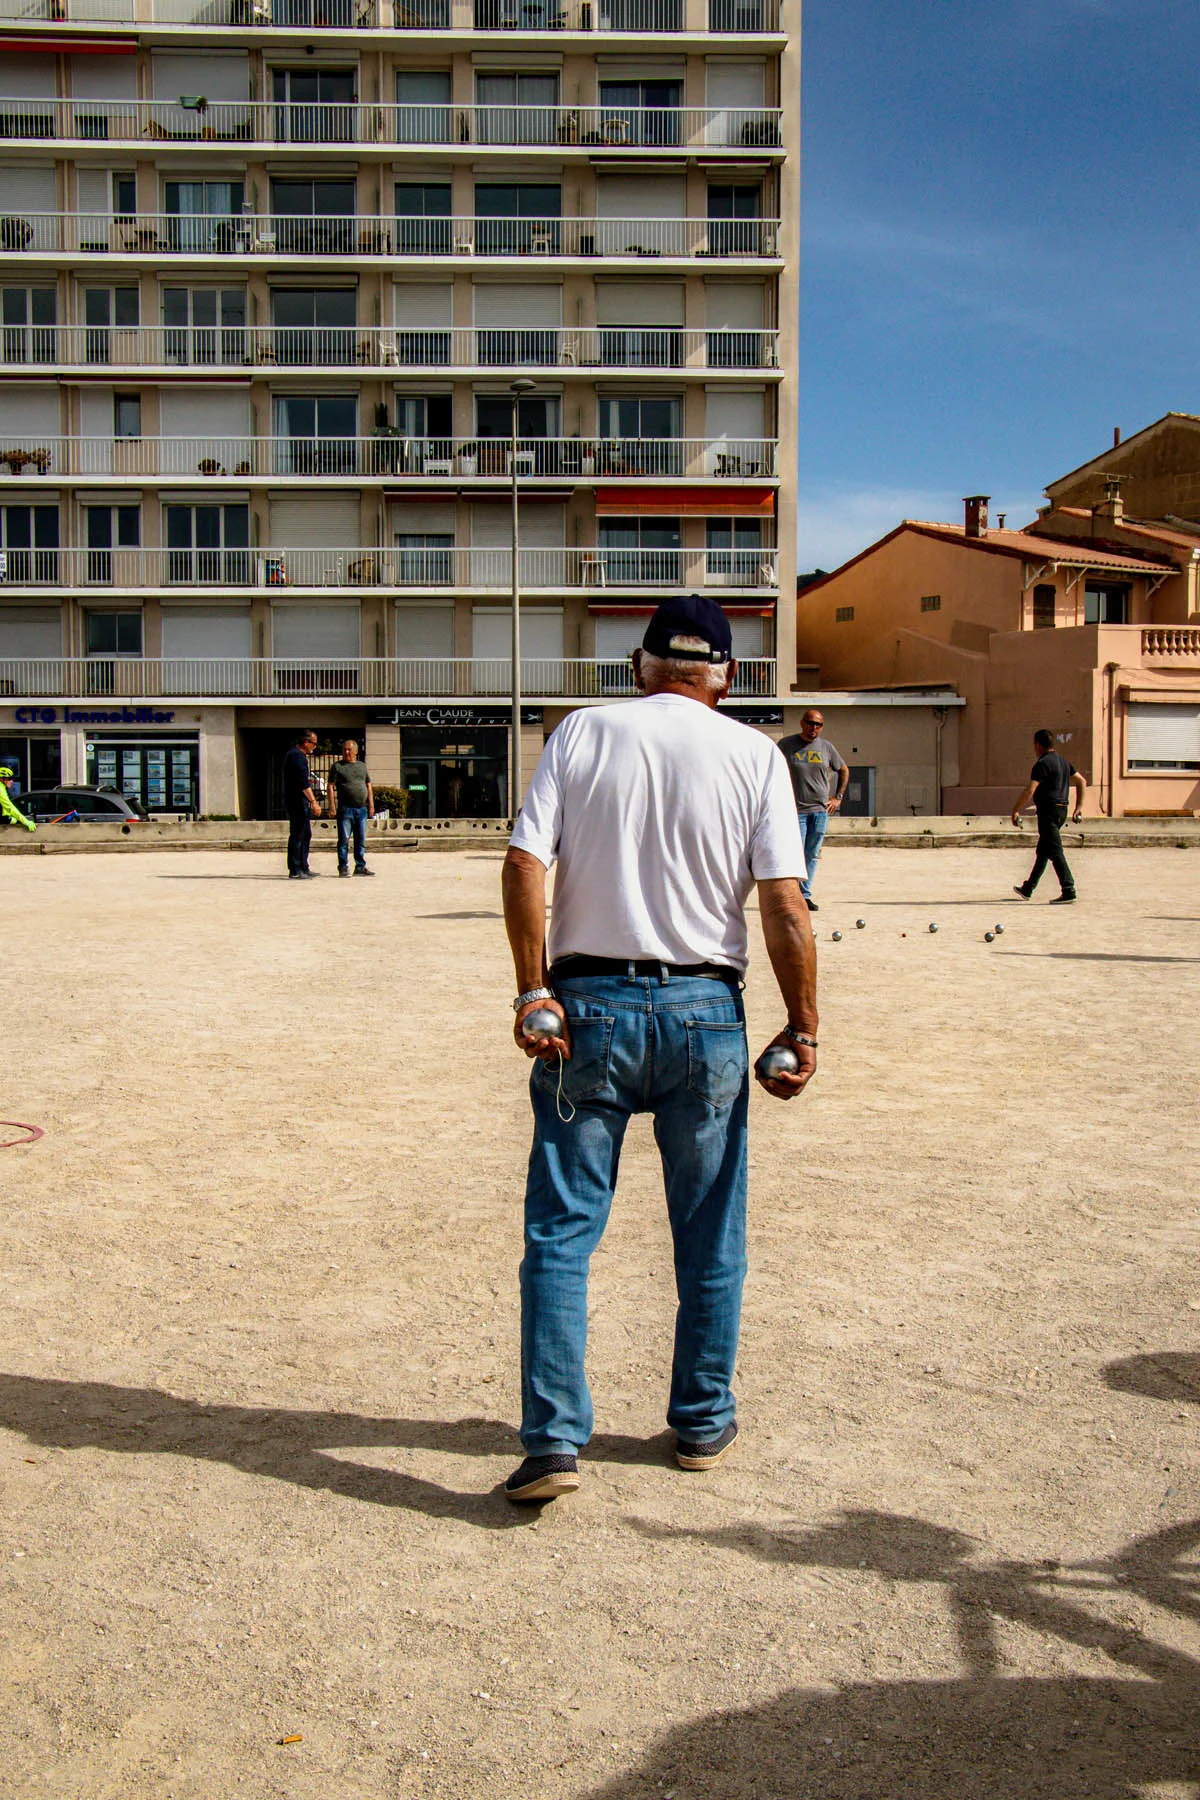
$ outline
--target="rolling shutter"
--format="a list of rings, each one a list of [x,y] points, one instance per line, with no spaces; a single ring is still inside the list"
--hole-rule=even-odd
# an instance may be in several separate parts
[[[1127,765],[1129,769],[1175,769],[1188,772],[1200,769],[1200,704],[1132,702],[1128,706],[1127,725]]]
[[[449,283],[425,283],[395,282],[394,287],[394,323],[400,329],[449,327],[452,322],[453,289]]]
[[[455,501],[395,502],[391,508],[390,521],[393,536],[430,535],[443,535],[456,536],[457,512]]]
[[[684,322],[684,287],[682,283],[659,281],[599,281],[596,286],[596,317],[599,326],[682,326]]]
[[[422,659],[451,658],[454,653],[454,610],[452,606],[397,606],[395,616],[395,652],[398,659]]]
[[[601,176],[597,183],[597,217],[601,219],[618,219],[632,221],[647,219],[686,219],[685,189],[683,177],[665,176]]]
[[[292,549],[361,548],[360,505],[357,495],[318,493],[304,498],[279,498],[271,501],[271,541],[273,546]]]
[[[706,283],[706,325],[710,331],[760,331],[765,324],[765,290],[761,283],[720,283]]]
[[[55,60],[52,56],[21,55],[5,59],[3,81],[5,98],[36,99],[54,99],[57,91]]]
[[[52,437],[60,432],[61,420],[59,394],[53,384],[20,385],[0,382],[0,436],[18,443],[33,436]],[[111,412],[108,424],[111,431]]]
[[[728,62],[710,61],[707,66],[706,79],[706,103],[709,108],[731,109],[736,111],[761,109],[764,105],[765,85],[765,64],[761,62]]]
[[[278,659],[356,660],[360,653],[360,610],[357,606],[339,605],[302,606],[282,604],[272,608],[273,655]]]
[[[71,58],[71,89],[74,99],[136,100],[136,58],[117,56],[78,56]]]
[[[56,174],[53,167],[23,167],[5,167],[3,179],[4,189],[3,206],[6,213],[26,213],[55,212],[58,206]]]
[[[248,390],[169,386],[159,390],[160,432],[163,437],[196,438],[234,438],[244,436],[249,432],[250,414]]]
[[[184,94],[202,96],[210,102],[246,102],[249,92],[249,58],[243,53],[220,54],[193,51],[186,53],[155,53],[152,58],[152,92],[155,99],[175,102]]]
[[[521,664],[538,660],[561,661],[563,653],[563,613],[556,609],[536,609],[521,606]],[[511,649],[511,610],[476,609],[473,614],[473,653],[475,657],[508,661]]]
[[[62,631],[59,607],[14,607],[0,606],[0,658],[54,658],[62,655]]]
[[[763,390],[745,390],[723,391],[709,388],[706,398],[706,436],[710,441],[757,440],[764,437],[765,394]]]
[[[555,328],[561,324],[562,295],[560,286],[541,283],[490,283],[476,282],[473,289],[474,321],[477,326],[526,329]]]
[[[251,613],[249,607],[236,606],[220,607],[164,605],[162,609],[162,653],[164,658],[184,660],[250,659],[252,652]]]

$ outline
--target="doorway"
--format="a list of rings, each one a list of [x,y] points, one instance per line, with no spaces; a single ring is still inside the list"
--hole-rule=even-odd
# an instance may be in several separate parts
[[[416,818],[506,817],[508,733],[505,727],[405,728],[402,735],[402,785],[409,794],[408,817]]]

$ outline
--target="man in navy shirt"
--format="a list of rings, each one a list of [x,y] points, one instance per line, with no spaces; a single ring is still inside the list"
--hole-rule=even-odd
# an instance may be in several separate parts
[[[1019,828],[1021,812],[1033,801],[1038,823],[1038,837],[1033,867],[1025,882],[1013,889],[1023,899],[1030,899],[1048,863],[1052,865],[1060,882],[1061,894],[1050,904],[1071,904],[1076,900],[1075,883],[1062,846],[1061,829],[1067,820],[1070,792],[1075,791],[1074,821],[1080,820],[1086,781],[1061,754],[1054,751],[1052,733],[1040,729],[1033,738],[1039,756],[1031,771],[1029,782],[1014,806],[1011,823]]]
[[[289,879],[310,879],[316,874],[308,867],[311,838],[311,820],[320,810],[313,788],[309,758],[317,746],[317,734],[308,727],[298,733],[295,744],[285,755],[283,765],[284,798],[289,824],[287,848],[287,866]]]

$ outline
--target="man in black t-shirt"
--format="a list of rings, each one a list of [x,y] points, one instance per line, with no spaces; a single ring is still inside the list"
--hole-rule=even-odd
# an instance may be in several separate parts
[[[1012,823],[1019,828],[1022,811],[1033,801],[1038,821],[1038,839],[1033,867],[1025,882],[1013,889],[1023,899],[1030,899],[1048,863],[1052,865],[1060,882],[1061,894],[1052,904],[1073,903],[1077,898],[1073,875],[1066,860],[1061,839],[1061,829],[1067,819],[1071,789],[1075,791],[1074,820],[1080,820],[1086,781],[1069,761],[1053,749],[1053,736],[1048,730],[1040,730],[1033,736],[1038,758],[1031,771],[1029,782],[1013,808]]]
[[[308,728],[298,732],[294,746],[286,753],[283,763],[283,782],[284,798],[289,824],[287,848],[287,866],[289,879],[313,879],[316,873],[309,869],[309,854],[312,834],[311,821],[320,811],[313,786],[309,758],[317,746],[317,734]]]

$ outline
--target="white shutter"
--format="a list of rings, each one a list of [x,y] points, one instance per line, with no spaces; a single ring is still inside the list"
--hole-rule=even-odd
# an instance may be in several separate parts
[[[541,329],[559,327],[562,315],[562,295],[560,286],[541,283],[490,283],[476,282],[473,289],[474,321],[477,326],[491,328]]]
[[[360,610],[357,606],[339,605],[306,606],[281,604],[272,607],[272,630],[273,656],[278,659],[358,659],[360,652]]]
[[[453,287],[448,283],[398,282],[394,283],[394,321],[397,328],[406,329],[449,327],[452,322]]]
[[[35,436],[57,436],[61,429],[61,416],[58,392],[54,384],[25,385],[3,382],[0,386],[0,436],[14,440],[21,449],[37,447],[20,441]],[[111,436],[111,413],[108,430]]]
[[[3,206],[5,213],[24,213],[55,212],[58,206],[56,175],[54,166],[5,166],[3,173]]]
[[[666,219],[681,220],[687,217],[684,177],[661,176],[601,176],[597,183],[597,217],[601,219],[619,219],[633,221],[648,219]]]
[[[560,609],[529,608],[523,605],[520,612],[522,664],[537,660],[561,661],[563,654],[563,615]],[[473,616],[473,654],[477,658],[509,659],[511,650],[511,611],[507,609],[475,609]]]
[[[136,72],[136,58],[132,56],[77,56],[71,58],[71,92],[74,99],[135,100],[137,95]]]
[[[249,92],[249,62],[245,53],[219,53],[190,51],[186,53],[154,53],[152,59],[152,94],[156,100],[177,101],[183,95],[203,96],[210,102],[246,102]]]
[[[765,86],[765,64],[761,62],[722,62],[708,61],[706,77],[706,103],[709,108],[724,108],[738,110],[760,109],[764,106]]]
[[[0,658],[52,658],[62,655],[62,633],[59,607],[7,607],[0,605]]]
[[[5,59],[1,86],[5,97],[28,99],[53,99],[57,92],[55,61],[54,57],[19,54]]]
[[[471,508],[471,535],[470,580],[472,587],[505,586],[511,582],[511,507],[509,503],[474,503]]]
[[[401,502],[393,504],[390,516],[392,536],[431,534],[456,536],[456,507],[453,501],[433,502]]]
[[[763,390],[720,390],[709,388],[706,397],[706,436],[711,440],[751,440],[764,438],[765,395]]]
[[[454,610],[452,606],[396,606],[395,633],[396,655],[398,659],[418,659],[451,658],[454,652]]]
[[[682,326],[684,322],[684,287],[681,282],[648,281],[598,281],[596,287],[596,315],[599,326]]]
[[[1140,702],[1131,702],[1128,707],[1127,762],[1129,768],[1179,768],[1190,772],[1200,768],[1200,705]]]
[[[626,617],[598,616],[595,620],[595,657],[600,660],[622,662],[626,660],[634,648],[640,647],[646,626],[645,617]]]
[[[81,213],[93,215],[112,214],[111,171],[79,165],[76,172],[77,210]]]
[[[234,659],[247,661],[252,655],[252,629],[250,608],[245,606],[212,607],[164,605],[162,609],[162,654],[165,659],[196,660]]]
[[[362,541],[359,498],[355,495],[318,493],[304,498],[278,498],[271,501],[270,518],[271,546],[293,549],[359,548]]]
[[[159,398],[160,432],[163,437],[198,438],[230,438],[244,436],[249,432],[250,410],[248,390],[192,387],[177,387],[172,385],[161,388]]]
[[[710,331],[759,331],[764,327],[765,305],[765,290],[761,283],[712,282],[706,284],[706,324]]]
[[[761,617],[730,617],[730,623],[734,658],[739,660],[755,658],[760,658],[763,654],[763,622]]]

